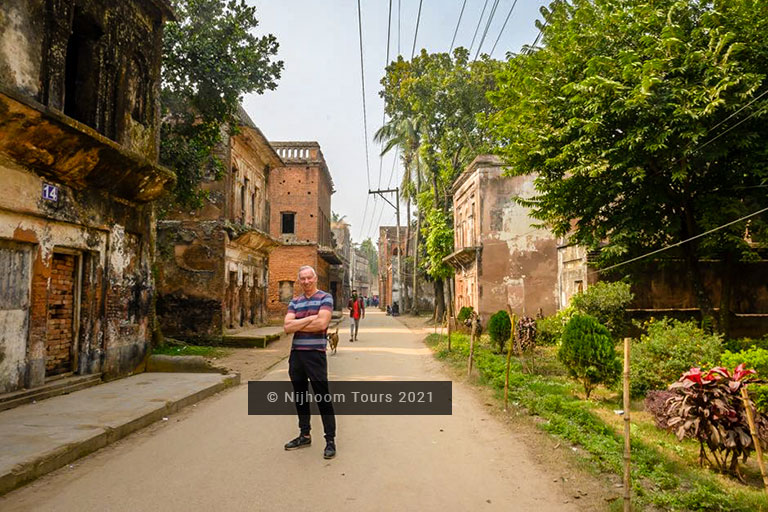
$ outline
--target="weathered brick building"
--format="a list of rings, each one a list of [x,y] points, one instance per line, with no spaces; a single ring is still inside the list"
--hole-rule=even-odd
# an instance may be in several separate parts
[[[270,204],[268,193],[270,176],[284,164],[262,133],[241,107],[239,114],[239,125],[235,136],[227,135],[217,152],[225,168],[224,179],[218,179],[212,175],[206,177],[200,187],[208,193],[204,206],[198,211],[173,210],[158,222],[158,292],[157,311],[164,335],[194,341],[219,342],[227,330],[267,323],[267,285],[269,278],[268,262],[269,252],[279,245],[278,241],[269,235]]]
[[[351,239],[349,224],[343,221],[331,222],[331,228],[335,243],[334,249],[342,263],[338,265],[332,265],[330,271],[330,292],[333,296],[336,310],[345,309],[351,294],[351,263],[354,250]]]
[[[400,290],[402,285],[396,276],[398,269],[398,255],[401,255],[400,259],[400,264],[405,264],[405,258],[406,236],[405,230],[401,225],[398,242],[397,226],[380,226],[379,230],[378,251],[379,263],[379,274],[378,279],[379,283],[380,301],[379,306],[383,309],[400,300]]]
[[[457,313],[462,306],[471,306],[485,321],[498,310],[506,310],[508,303],[516,313],[533,316],[538,313],[551,314],[557,310],[557,240],[548,230],[532,228],[534,221],[527,208],[510,199],[515,196],[530,197],[534,194],[533,176],[503,177],[501,162],[497,157],[482,154],[474,160],[457,180],[453,188],[454,228],[454,252],[443,260],[456,269],[454,300]]]
[[[158,165],[159,134],[158,125],[162,26],[173,14],[163,0],[127,0],[119,3],[105,0],[4,0],[0,6],[0,181],[4,187],[0,199],[0,392],[41,385],[59,374],[98,374],[111,378],[134,371],[150,345],[154,286],[151,270],[154,247],[154,211],[151,202],[174,184],[174,174]]]
[[[270,234],[281,242],[281,246],[271,252],[269,260],[270,273],[268,303],[269,315],[277,319],[284,317],[289,301],[301,292],[297,282],[298,269],[304,265],[312,265],[318,273],[318,288],[331,293],[330,265],[340,265],[342,261],[333,249],[330,223],[331,215],[331,196],[334,191],[332,178],[318,142],[271,142],[285,166],[273,172],[269,182],[269,195],[271,203]]]
[[[372,284],[375,278],[371,273],[367,255],[361,248],[354,248],[351,253],[351,260],[350,264],[351,270],[351,288],[357,290],[358,294],[367,297],[372,297],[373,293]]]

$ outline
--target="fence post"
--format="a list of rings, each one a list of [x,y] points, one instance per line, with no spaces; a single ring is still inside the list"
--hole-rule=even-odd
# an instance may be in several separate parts
[[[470,345],[470,349],[468,363],[468,377],[471,376],[473,361],[474,346],[475,340],[475,336],[477,317],[475,313],[473,313],[471,324]]]
[[[451,350],[451,337],[452,331],[451,326],[452,322],[452,318],[449,314],[448,318],[447,329],[447,348],[450,353]]]
[[[744,384],[741,389],[741,395],[744,402],[745,409],[749,426],[756,452],[758,464],[760,469],[764,485],[764,489],[767,495],[768,493],[768,478],[764,464],[762,453],[762,448],[755,424],[751,403],[746,387]]]
[[[630,441],[630,390],[629,386],[630,382],[630,338],[624,338],[624,362],[623,385],[624,447],[624,512],[630,512],[631,508],[630,464],[631,459],[630,450],[631,446]]]
[[[510,318],[512,326],[511,333],[506,361],[506,372],[504,394],[504,409],[506,412],[508,405],[508,399],[509,381],[511,358],[512,350],[515,340],[515,332],[516,318],[514,314],[512,313]]]

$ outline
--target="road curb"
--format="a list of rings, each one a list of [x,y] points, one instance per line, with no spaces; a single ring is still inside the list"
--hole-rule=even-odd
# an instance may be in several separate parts
[[[177,400],[168,401],[149,412],[116,426],[104,426],[101,432],[81,441],[65,444],[55,449],[17,465],[8,473],[0,475],[0,496],[55,470],[60,468],[121,439],[134,432],[161,420],[165,417],[215,394],[227,388],[239,386],[241,374],[223,375],[222,381]]]

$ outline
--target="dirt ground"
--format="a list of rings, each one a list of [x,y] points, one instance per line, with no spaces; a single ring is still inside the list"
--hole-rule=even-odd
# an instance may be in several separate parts
[[[620,478],[614,474],[599,473],[585,460],[583,451],[567,442],[561,441],[535,426],[541,419],[511,407],[509,411],[504,411],[502,402],[495,397],[492,390],[475,379],[467,381],[465,370],[458,370],[444,363],[445,371],[449,373],[454,381],[460,381],[471,385],[475,393],[480,397],[491,414],[517,436],[525,440],[529,456],[550,473],[558,476],[552,480],[561,485],[566,495],[583,510],[607,510],[615,502],[620,503],[623,495],[623,486]],[[404,315],[395,318],[415,332],[421,332],[425,336],[440,331],[429,318]]]
[[[424,343],[423,319],[403,319],[408,325],[377,312],[367,315],[358,342],[351,343],[342,336],[337,355],[328,355],[330,381],[452,380],[452,415],[338,415],[337,457],[330,461],[322,459],[322,427],[318,418],[313,418],[313,446],[294,452],[285,452],[282,445],[296,434],[296,416],[248,416],[248,390],[245,384],[210,398],[1,498],[0,509],[7,511],[34,511],[233,510],[328,510],[410,510],[443,512],[457,510],[584,511],[606,510],[621,491],[581,469],[569,446],[564,446],[535,428],[533,418],[504,414],[488,389],[465,383],[460,374],[434,358]],[[215,362],[242,371],[243,383],[255,379],[287,381],[287,337],[264,349],[238,350]]]

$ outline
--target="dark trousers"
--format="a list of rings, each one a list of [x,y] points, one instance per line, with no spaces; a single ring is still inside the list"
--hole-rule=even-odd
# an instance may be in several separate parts
[[[335,437],[336,425],[332,401],[323,400],[329,392],[327,372],[327,361],[325,352],[314,350],[292,350],[289,359],[289,374],[296,397],[306,396],[311,381],[313,395],[320,395],[323,399],[317,401],[323,424],[326,441],[333,441]],[[308,435],[311,429],[310,422],[310,404],[308,400],[296,400],[296,407],[299,420],[299,428],[302,434]]]

